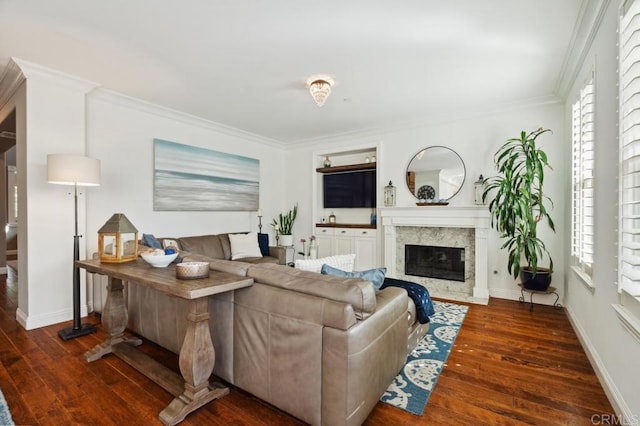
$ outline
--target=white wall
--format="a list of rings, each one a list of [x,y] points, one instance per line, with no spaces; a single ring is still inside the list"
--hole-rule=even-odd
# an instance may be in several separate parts
[[[2,115],[17,106],[17,158],[19,174],[19,277],[18,320],[27,330],[68,320],[73,317],[72,296],[74,213],[72,187],[48,184],[46,177],[46,155],[53,153],[85,154],[102,160],[102,182],[100,187],[82,188],[79,201],[80,258],[89,257],[97,248],[97,231],[113,213],[122,212],[143,232],[163,236],[183,236],[238,231],[258,231],[256,212],[153,212],[152,202],[153,184],[153,139],[158,138],[260,159],[260,206],[264,212],[263,233],[272,231],[266,222],[284,208],[284,168],[282,148],[276,142],[101,90],[86,95],[97,85],[17,59],[19,70],[27,79],[2,108]],[[81,274],[81,314],[85,316],[88,310],[84,274]]]
[[[474,204],[474,183],[481,173],[486,177],[496,173],[493,164],[493,154],[508,138],[518,137],[522,130],[531,131],[541,127],[552,129],[553,133],[548,133],[538,139],[538,143],[548,154],[551,164],[559,167],[546,173],[546,191],[554,202],[552,214],[559,232],[555,234],[542,225],[540,234],[545,240],[554,260],[554,284],[562,298],[564,283],[564,262],[565,258],[564,211],[570,207],[565,201],[565,182],[568,177],[566,169],[562,167],[566,162],[566,154],[563,148],[564,129],[562,105],[558,103],[517,109],[487,116],[375,133],[352,134],[319,140],[291,149],[287,152],[287,181],[296,181],[298,185],[290,185],[286,196],[289,204],[298,202],[300,206],[300,219],[294,228],[295,239],[300,235],[311,235],[313,218],[311,210],[312,198],[311,188],[316,165],[312,163],[318,152],[335,152],[367,146],[379,146],[377,166],[379,178],[378,206],[382,206],[383,187],[391,180],[396,187],[398,207],[415,206],[417,200],[410,192],[405,182],[406,168],[416,152],[426,147],[437,145],[449,147],[460,155],[466,166],[466,179],[460,192],[450,200],[450,205],[462,206]],[[507,270],[507,254],[499,249],[501,242],[496,232],[490,232],[489,247],[490,294],[494,297],[517,299],[521,294]],[[537,300],[547,303],[555,301],[555,297],[544,298],[540,296]],[[447,208],[443,207],[423,207],[428,208]]]
[[[571,268],[566,268],[566,282],[565,307],[591,358],[617,411],[640,416],[640,393],[638,389],[638,361],[640,357],[640,344],[626,331],[618,320],[611,305],[620,302],[617,290],[617,178],[618,170],[617,125],[618,119],[617,80],[617,13],[620,1],[610,3],[596,36],[571,89],[565,107],[565,122],[571,123],[571,104],[577,100],[579,91],[589,77],[591,71],[595,68],[595,172],[594,177],[595,193],[595,232],[593,278],[594,288],[589,288]],[[569,155],[571,148],[570,127],[567,123],[565,142],[566,160],[562,167],[570,171],[571,163]],[[571,190],[570,179],[566,180],[565,187],[566,198],[570,199]],[[564,237],[566,241],[570,241],[570,227],[566,226]],[[565,213],[565,223],[570,224],[570,212],[568,208]],[[570,246],[567,242],[565,258],[570,259]]]
[[[283,198],[284,162],[281,148],[267,139],[247,134],[190,116],[102,90],[98,90],[89,96],[87,117],[88,121],[88,154],[102,161],[102,183],[100,187],[90,189],[87,216],[87,246],[89,251],[97,249],[97,230],[115,213],[124,213],[137,228],[140,234],[149,233],[159,237],[197,235],[241,231],[258,231],[258,220],[255,211],[229,212],[177,212],[153,211],[153,139],[158,138],[175,142],[260,159],[260,206],[263,211],[263,232],[271,233],[270,243],[276,243],[271,227],[267,222],[284,208]]]

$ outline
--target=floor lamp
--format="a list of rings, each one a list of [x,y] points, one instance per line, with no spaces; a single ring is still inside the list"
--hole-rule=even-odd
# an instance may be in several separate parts
[[[78,186],[98,186],[100,182],[100,161],[81,155],[59,154],[49,154],[47,158],[47,178],[49,183],[67,185],[73,185],[75,220],[73,275],[73,326],[63,329],[58,332],[59,337],[65,341],[71,339],[93,333],[97,330],[93,324],[81,324],[80,303],[80,271],[76,264],[79,259],[79,240],[82,236],[78,234]]]

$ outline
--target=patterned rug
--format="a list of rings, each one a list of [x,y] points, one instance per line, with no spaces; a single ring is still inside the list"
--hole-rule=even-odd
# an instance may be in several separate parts
[[[6,401],[0,389],[0,425],[5,426],[13,426],[14,424],[13,420]]]
[[[409,356],[403,369],[382,397],[381,401],[419,416],[422,414],[450,352],[468,310],[467,306],[445,302],[433,301],[436,313],[431,318],[429,331]]]

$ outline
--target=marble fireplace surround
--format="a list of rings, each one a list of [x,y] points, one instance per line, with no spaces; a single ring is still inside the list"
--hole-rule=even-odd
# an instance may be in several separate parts
[[[460,228],[466,229],[473,228],[475,236],[474,241],[475,247],[470,247],[475,253],[474,283],[469,301],[480,304],[487,304],[489,299],[488,276],[488,232],[490,225],[490,216],[486,206],[425,206],[423,207],[391,207],[381,209],[380,215],[384,232],[384,264],[387,268],[387,275],[391,277],[397,277],[399,272],[396,268],[398,231],[400,227]],[[432,294],[437,297],[447,297],[447,294]]]

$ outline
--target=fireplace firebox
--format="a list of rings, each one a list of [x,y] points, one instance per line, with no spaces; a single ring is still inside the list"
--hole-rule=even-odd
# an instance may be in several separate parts
[[[465,280],[465,248],[460,248],[405,244],[405,274],[409,275],[464,282]]]

